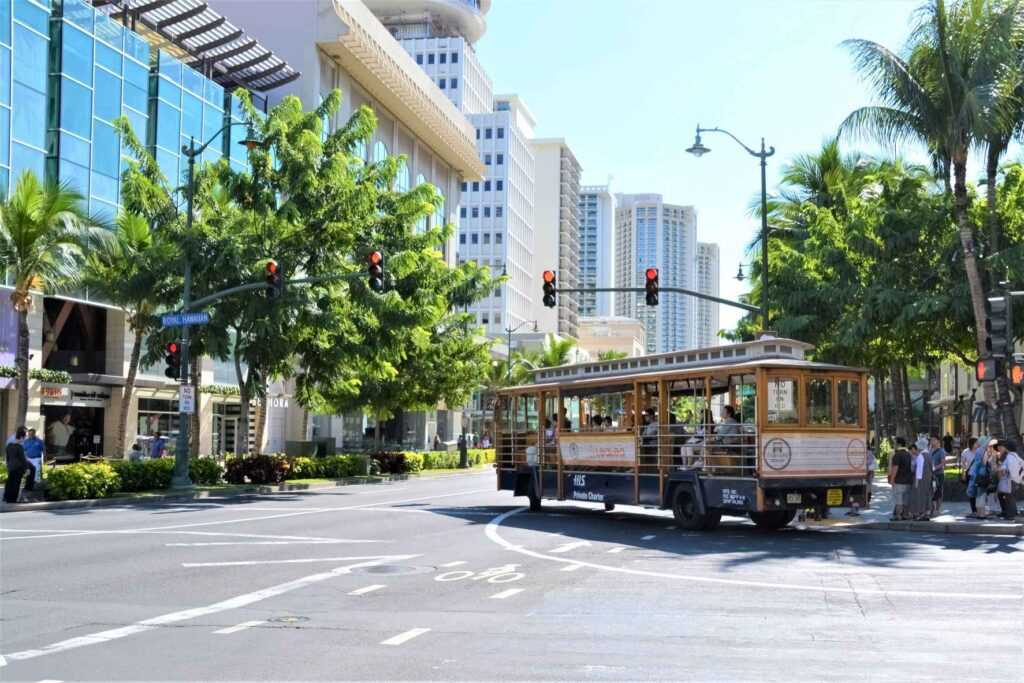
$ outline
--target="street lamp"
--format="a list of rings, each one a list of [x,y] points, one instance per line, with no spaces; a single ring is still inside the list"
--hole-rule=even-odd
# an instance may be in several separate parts
[[[538,324],[536,320],[524,321],[514,327],[509,327],[505,328],[508,338],[507,346],[508,352],[507,380],[511,385],[511,380],[513,361],[512,363],[511,352],[512,334],[516,332],[528,324],[533,324],[533,332],[538,332]]]
[[[186,235],[184,254],[183,313],[187,313],[190,306],[191,266],[188,241],[192,236],[194,217],[194,195],[195,187],[194,170],[196,157],[200,155],[218,138],[231,127],[242,125],[247,126],[247,136],[239,142],[250,152],[262,144],[255,136],[251,124],[240,122],[232,122],[225,125],[200,147],[196,148],[194,137],[190,137],[189,146],[182,146],[182,153],[187,157],[188,163],[187,190],[187,212]],[[172,481],[172,488],[187,488],[192,486],[189,471],[188,436],[189,414],[182,411],[181,393],[179,391],[179,427],[175,451],[175,466]],[[182,387],[189,383],[189,325],[181,325],[180,349],[181,367],[179,382]]]
[[[714,132],[726,134],[753,156],[759,158],[761,171],[761,211],[762,227],[761,231],[762,253],[762,294],[761,309],[762,327],[764,331],[768,331],[768,240],[769,236],[767,202],[766,173],[766,159],[775,154],[775,147],[766,148],[764,138],[761,139],[761,147],[760,151],[753,150],[728,131],[717,127],[711,128],[701,128],[698,123],[694,145],[685,150],[698,158],[710,152],[710,148],[706,147],[701,140],[701,132]],[[742,274],[742,267],[737,277]]]

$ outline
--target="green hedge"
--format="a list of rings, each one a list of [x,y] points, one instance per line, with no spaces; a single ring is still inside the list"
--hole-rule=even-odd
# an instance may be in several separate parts
[[[53,468],[48,471],[46,492],[48,498],[56,500],[101,498],[108,497],[120,490],[121,480],[116,470],[108,463],[77,463]]]

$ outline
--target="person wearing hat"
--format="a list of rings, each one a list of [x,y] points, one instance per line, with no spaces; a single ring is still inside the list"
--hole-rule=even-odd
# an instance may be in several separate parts
[[[998,477],[997,486],[997,496],[1003,518],[1009,521],[1014,521],[1018,513],[1013,492],[1014,481],[1020,479],[1021,460],[1016,452],[1016,443],[1011,440],[1000,440],[996,447],[997,455],[995,471]]]

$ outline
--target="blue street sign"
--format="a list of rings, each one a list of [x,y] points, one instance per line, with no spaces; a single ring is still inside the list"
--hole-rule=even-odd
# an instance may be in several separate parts
[[[178,327],[186,325],[200,325],[209,323],[210,317],[209,312],[193,312],[189,313],[167,314],[162,316],[162,323],[163,327]]]

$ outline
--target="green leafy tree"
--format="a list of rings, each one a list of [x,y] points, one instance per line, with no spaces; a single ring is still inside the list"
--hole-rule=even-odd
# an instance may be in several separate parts
[[[597,359],[601,361],[609,361],[622,359],[628,357],[628,354],[624,352],[616,350],[606,350],[598,352]]]
[[[56,291],[74,286],[78,279],[78,268],[82,245],[97,224],[84,209],[82,196],[67,185],[43,184],[32,172],[26,172],[18,179],[13,193],[0,204],[0,258],[15,284],[9,300],[18,316],[18,334],[16,354],[17,380],[17,402],[16,422],[23,425],[27,418],[29,370],[29,337],[28,314],[32,306],[31,290]]]

